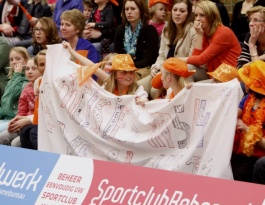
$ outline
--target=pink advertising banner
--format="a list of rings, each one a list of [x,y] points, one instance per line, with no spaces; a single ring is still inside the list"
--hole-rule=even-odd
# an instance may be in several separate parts
[[[95,160],[73,156],[61,155],[52,153],[16,148],[0,145],[0,200],[1,204],[10,205],[34,205],[64,205],[68,204],[83,205],[108,205],[112,204],[149,205],[259,205],[265,205],[265,186],[228,180],[164,170],[137,166],[133,165]]]

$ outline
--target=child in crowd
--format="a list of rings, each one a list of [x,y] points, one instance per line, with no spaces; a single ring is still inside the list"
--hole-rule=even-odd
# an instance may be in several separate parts
[[[112,67],[112,63],[113,59],[114,56],[118,54],[116,53],[109,53],[108,56],[107,54],[103,60],[104,63],[100,66],[100,69],[104,71],[105,72],[110,75]],[[103,85],[105,83],[102,80],[98,79],[97,81],[99,85]]]
[[[9,73],[8,76],[10,79],[5,88],[4,94],[3,95],[1,99],[0,116],[0,132],[7,129],[10,119],[14,118],[16,116],[18,108],[18,103],[20,95],[25,85],[28,81],[25,76],[24,73],[23,69],[25,66],[29,58],[29,54],[26,48],[22,47],[14,47],[10,50],[9,59],[10,65],[9,69]]]
[[[39,85],[40,87],[42,77],[40,77],[35,80],[34,85],[34,93],[36,97],[36,99],[34,109],[34,115],[22,116],[16,116],[10,123],[8,130],[10,132],[15,132],[19,131],[20,136],[14,139],[11,144],[13,146],[17,146],[20,140],[21,146],[21,147],[31,149],[37,149],[38,122],[38,118],[39,92]],[[41,75],[43,75],[45,69],[46,63],[46,50],[43,50],[38,53],[34,59],[34,62],[37,66],[37,68]]]
[[[265,66],[265,62],[258,60],[250,64],[244,66],[237,71],[241,79],[245,84],[247,88],[249,94],[243,98],[239,105],[237,125],[236,126],[236,132],[234,140],[233,153],[231,159],[231,163],[234,179],[239,181],[252,182],[253,178],[253,174],[254,166],[257,160],[265,155],[265,96],[265,72],[264,68]]]
[[[135,71],[138,69],[134,66],[134,62],[129,54],[118,54],[113,57],[112,66],[110,75],[100,69],[96,69],[95,74],[101,80],[106,83],[103,85],[104,89],[115,95],[119,96],[126,95],[136,95],[136,104],[143,105],[147,100],[148,94],[144,90],[142,86],[139,87],[137,83],[136,84]],[[88,59],[84,57],[71,48],[71,45],[67,42],[63,42],[63,46],[68,49],[69,53],[81,62],[82,65],[94,66],[95,64]],[[85,80],[87,79],[83,79],[83,81]]]
[[[34,111],[35,100],[34,87],[34,83],[37,78],[40,77],[41,74],[37,68],[34,62],[34,59],[29,59],[26,65],[25,74],[25,75],[29,82],[26,84],[20,96],[18,106],[18,110],[17,115],[22,116],[32,115]],[[14,138],[18,136],[18,133],[9,133],[7,129],[0,133],[0,144],[4,144],[9,145]]]
[[[88,23],[86,24],[86,28],[87,30],[91,29],[95,29],[100,31],[104,30],[109,29],[114,26],[115,22],[115,16],[112,7],[112,5],[108,3],[110,2],[115,5],[118,6],[118,2],[115,0],[94,0],[97,5],[93,10],[91,13]],[[103,57],[110,52],[110,44],[113,39],[110,39],[113,37],[109,36],[108,38],[101,38],[101,36],[98,38],[89,38],[89,39],[94,45],[98,51]],[[85,38],[87,38],[86,36],[85,34]]]
[[[154,26],[156,29],[160,38],[162,31],[166,23],[165,20],[167,16],[167,11],[169,6],[168,0],[150,0],[149,3],[149,12],[151,19],[149,20],[149,24]]]
[[[94,0],[83,0],[83,2],[84,8],[83,13],[87,21],[86,23],[88,23],[90,18],[91,13],[96,6],[96,4],[92,1]]]
[[[152,80],[152,86],[156,89],[160,89],[163,87],[167,90],[167,94],[165,98],[168,99],[172,99],[186,86],[188,82],[188,78],[193,75],[196,71],[195,70],[189,71],[188,68],[187,64],[181,60],[180,59],[171,57],[166,60],[165,61],[162,65],[161,70],[161,72],[156,75]]]

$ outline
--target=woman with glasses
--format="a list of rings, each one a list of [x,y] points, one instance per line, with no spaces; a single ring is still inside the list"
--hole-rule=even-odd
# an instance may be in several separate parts
[[[217,68],[223,63],[236,67],[238,57],[241,51],[241,47],[235,35],[231,29],[223,25],[219,12],[214,2],[208,1],[201,1],[196,4],[194,13],[195,15],[194,27],[197,33],[197,37],[195,47],[191,56],[184,58],[180,58],[189,64],[196,65],[196,71],[203,68],[197,66],[206,65],[206,72],[213,72]]]
[[[51,18],[47,17],[43,17],[39,19],[38,19],[36,24],[33,30],[33,40],[32,44],[28,49],[30,56],[34,56],[40,51],[44,49],[47,49],[46,45],[56,44],[61,42],[61,39],[58,33],[58,31],[55,23]]]
[[[247,11],[247,15],[249,20],[249,27],[250,31],[246,36],[242,50],[242,51],[238,59],[237,67],[240,68],[245,64],[246,64],[259,59],[265,61],[265,8],[261,6],[255,6]]]

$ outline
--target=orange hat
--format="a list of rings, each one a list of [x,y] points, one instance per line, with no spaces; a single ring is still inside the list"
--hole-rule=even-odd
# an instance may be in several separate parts
[[[133,71],[137,70],[131,57],[129,54],[118,54],[114,56],[112,60],[112,69],[110,70],[114,70],[129,71]]]
[[[110,2],[117,6],[119,6],[118,2],[115,0],[110,0]]]
[[[186,63],[180,59],[171,57],[164,61],[164,62],[162,65],[163,68],[169,72],[182,77],[187,78],[194,74],[197,71],[193,70],[188,70],[188,67]],[[158,89],[162,88],[163,85],[161,79],[162,73],[159,73],[153,78],[152,83],[152,87]]]
[[[244,66],[238,70],[238,73],[242,81],[252,90],[263,95],[265,95],[265,62],[264,62],[260,60],[256,60],[256,61]]]
[[[235,78],[240,79],[238,74],[238,70],[234,67],[224,63],[222,63],[217,69],[212,72],[208,72],[206,73],[219,81],[223,82],[227,82],[234,79]]]
[[[171,6],[169,2],[167,1],[169,0],[149,0],[149,8],[151,8],[154,4],[159,3],[163,3],[169,6]]]

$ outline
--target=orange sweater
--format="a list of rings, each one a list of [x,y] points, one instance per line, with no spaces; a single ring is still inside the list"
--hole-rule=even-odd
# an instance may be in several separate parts
[[[187,62],[188,64],[199,65],[197,66],[206,64],[207,66],[208,71],[210,72],[214,71],[217,67],[223,63],[236,67],[237,63],[237,60],[241,52],[241,47],[236,36],[230,28],[223,26],[219,26],[213,35],[209,38],[204,34],[202,48],[202,50],[194,49],[192,56],[188,57]]]

